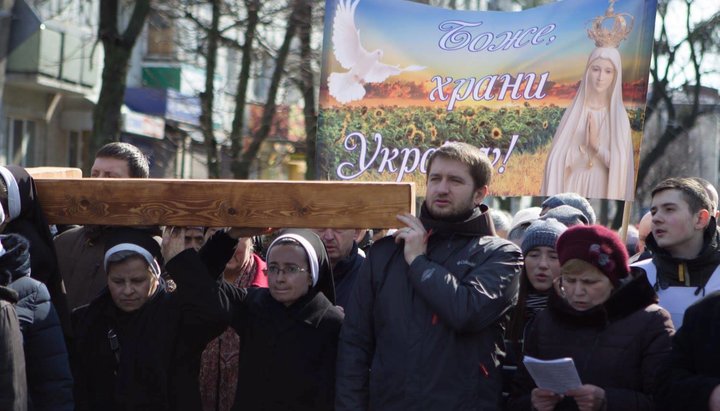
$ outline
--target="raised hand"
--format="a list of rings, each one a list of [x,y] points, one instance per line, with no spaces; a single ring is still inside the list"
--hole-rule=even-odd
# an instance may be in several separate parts
[[[428,234],[421,222],[418,218],[410,214],[402,214],[397,216],[398,220],[407,226],[400,228],[393,234],[396,243],[400,244],[400,241],[404,241],[404,256],[408,265],[412,264],[416,257],[426,253],[427,247]]]
[[[163,231],[162,238],[161,251],[166,264],[169,261],[175,256],[187,248],[192,248],[192,245],[185,246],[185,227],[171,226],[166,226]]]

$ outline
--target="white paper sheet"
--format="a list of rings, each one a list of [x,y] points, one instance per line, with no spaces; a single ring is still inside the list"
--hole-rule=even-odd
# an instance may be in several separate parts
[[[532,377],[538,387],[552,391],[559,394],[563,394],[569,390],[580,387],[582,384],[579,377],[572,358],[562,358],[550,360],[542,360],[529,356],[525,356],[523,362],[529,373]]]

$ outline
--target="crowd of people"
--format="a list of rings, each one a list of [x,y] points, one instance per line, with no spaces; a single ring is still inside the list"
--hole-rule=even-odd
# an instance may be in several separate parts
[[[717,228],[718,196],[713,184],[698,178],[668,178],[653,188],[650,212],[638,222],[636,242],[624,242],[616,232],[596,223],[596,214],[587,199],[575,193],[559,193],[512,215],[483,205],[492,183],[491,165],[481,150],[463,143],[447,143],[428,158],[426,196],[418,216],[399,214],[397,227],[389,232],[327,228],[254,230],[240,228],[83,226],[50,228],[42,213],[32,179],[21,166],[0,166],[0,410],[502,410],[720,410],[720,236]],[[112,142],[97,153],[91,177],[148,178],[148,161],[136,146]],[[558,391],[524,365],[528,358],[541,362],[571,358],[579,383]]]

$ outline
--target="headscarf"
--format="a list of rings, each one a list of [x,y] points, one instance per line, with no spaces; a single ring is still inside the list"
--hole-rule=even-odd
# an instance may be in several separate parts
[[[268,259],[272,249],[280,240],[288,238],[292,239],[299,243],[305,251],[307,256],[313,283],[309,292],[312,293],[322,292],[334,305],[335,301],[335,290],[331,267],[325,247],[321,239],[313,231],[302,229],[286,229],[270,245],[267,250]]]
[[[66,336],[71,335],[70,312],[59,269],[56,252],[48,223],[41,208],[33,178],[27,172],[23,167],[12,165],[0,167],[0,175],[8,189],[8,223],[4,230],[5,234],[18,234],[27,239],[30,245],[30,261],[32,277],[46,285]]]
[[[115,254],[121,252],[130,252],[139,255],[145,260],[154,276],[159,281],[161,288],[164,288],[164,283],[161,278],[161,268],[163,260],[160,246],[153,236],[146,231],[132,228],[118,228],[105,244],[104,265],[105,272],[108,273],[108,266],[110,257]]]
[[[30,242],[30,253],[32,273],[33,277],[47,285],[54,300],[57,291],[62,289],[56,254],[51,233],[37,196],[36,187],[32,178],[23,167],[11,165],[0,168],[0,175],[3,179],[8,189],[8,218],[9,222],[3,232],[20,234]]]

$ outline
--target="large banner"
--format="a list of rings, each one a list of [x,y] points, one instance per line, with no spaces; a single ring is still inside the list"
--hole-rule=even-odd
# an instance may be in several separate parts
[[[643,126],[649,65],[657,0],[567,0],[519,12],[478,12],[449,10],[401,0],[327,0],[321,84],[317,160],[319,178],[335,180],[377,181],[416,181],[419,194],[424,194],[426,158],[445,141],[463,141],[485,149],[495,169],[491,191],[500,196],[543,195],[572,191],[587,197],[632,200]]]

